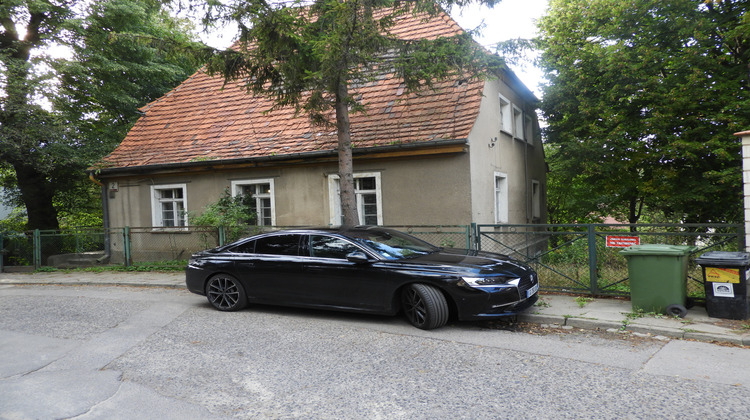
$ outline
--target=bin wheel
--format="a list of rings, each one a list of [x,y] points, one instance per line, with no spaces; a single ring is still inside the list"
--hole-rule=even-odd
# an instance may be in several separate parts
[[[667,306],[666,311],[668,315],[676,316],[682,318],[683,318],[687,315],[688,311],[683,305],[675,304]]]

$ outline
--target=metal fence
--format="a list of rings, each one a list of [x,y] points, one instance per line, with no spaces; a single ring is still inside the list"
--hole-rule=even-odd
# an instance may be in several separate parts
[[[439,246],[474,249],[505,254],[529,264],[539,273],[543,290],[598,295],[629,295],[629,285],[626,259],[619,253],[623,245],[637,241],[642,244],[675,244],[696,246],[689,260],[688,295],[699,299],[703,297],[703,282],[701,270],[694,262],[696,256],[712,250],[736,251],[745,250],[743,225],[618,225],[596,224],[564,225],[484,225],[473,224],[444,226],[391,226]],[[61,231],[37,231],[0,235],[0,271],[4,266],[24,266],[39,269],[46,266],[63,268],[90,265],[152,266],[157,269],[161,266],[183,266],[193,252],[221,245],[237,238],[279,228],[253,228],[229,231],[222,228],[198,227],[171,229],[148,227],[127,227],[114,229],[77,229]]]
[[[477,225],[475,230],[477,248],[484,250],[508,255],[531,265],[538,273],[544,290],[597,295],[611,295],[628,296],[630,291],[627,262],[620,252],[626,244],[652,244],[686,245],[695,247],[689,256],[687,288],[688,296],[699,300],[705,297],[701,268],[695,264],[695,257],[709,251],[744,251],[744,225],[660,224],[624,225],[592,224],[575,225]]]

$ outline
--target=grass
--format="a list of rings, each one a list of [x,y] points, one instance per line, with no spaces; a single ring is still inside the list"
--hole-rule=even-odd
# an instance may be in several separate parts
[[[187,265],[187,260],[179,260],[175,261],[141,262],[127,267],[123,265],[114,265],[74,268],[58,268],[43,266],[35,272],[61,272],[65,273],[74,272],[93,272],[97,273],[106,272],[179,272],[184,271]]]
[[[575,298],[575,300],[579,307],[582,308],[587,304],[590,302],[591,302],[595,299],[588,297],[583,296],[579,296]]]

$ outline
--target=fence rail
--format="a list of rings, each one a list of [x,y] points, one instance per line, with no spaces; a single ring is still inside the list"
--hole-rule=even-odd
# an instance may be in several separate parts
[[[505,254],[531,265],[539,274],[543,290],[598,295],[630,295],[626,260],[619,252],[623,243],[692,245],[695,249],[689,260],[688,295],[698,299],[703,297],[703,282],[701,270],[694,262],[696,256],[712,250],[740,251],[745,249],[744,225],[661,224],[623,225],[595,224],[542,225],[537,224],[517,225],[494,225],[473,224],[442,226],[390,226],[440,246],[464,248]],[[278,228],[252,228],[242,231],[227,232],[223,228],[199,227],[172,229],[149,227],[126,227],[114,229],[74,229],[62,231],[30,231],[0,235],[0,272],[4,266],[46,267],[72,267],[90,265],[157,265],[161,263],[183,264],[193,252],[221,245],[236,238]]]

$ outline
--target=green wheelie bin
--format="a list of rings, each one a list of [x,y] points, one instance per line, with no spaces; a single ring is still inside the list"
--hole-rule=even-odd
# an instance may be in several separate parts
[[[683,317],[687,314],[686,301],[686,286],[689,255],[695,248],[690,246],[655,244],[633,245],[619,252],[627,258],[631,293],[631,302],[634,311],[652,312],[679,316]]]

